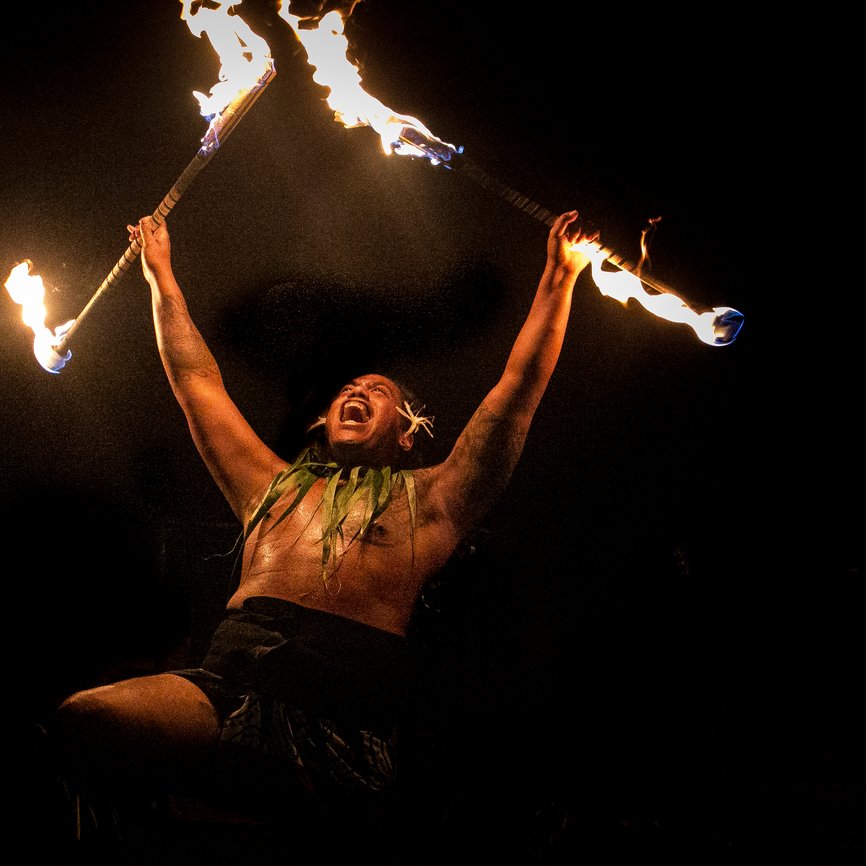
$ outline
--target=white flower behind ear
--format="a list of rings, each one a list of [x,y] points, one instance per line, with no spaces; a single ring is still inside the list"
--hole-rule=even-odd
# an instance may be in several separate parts
[[[427,417],[420,414],[424,407],[422,406],[417,415],[407,400],[404,400],[404,409],[397,406],[397,411],[410,421],[410,425],[406,433],[411,434],[416,432],[419,428],[423,428],[431,438],[433,437],[432,428],[434,416]]]

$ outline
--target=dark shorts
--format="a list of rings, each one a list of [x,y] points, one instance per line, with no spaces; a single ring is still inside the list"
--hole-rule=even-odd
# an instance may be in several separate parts
[[[290,763],[315,789],[328,784],[344,789],[385,790],[393,780],[393,741],[405,703],[407,682],[407,646],[404,638],[341,617],[272,598],[248,598],[241,609],[230,609],[216,629],[200,668],[171,671],[197,684],[216,707],[222,722],[221,751],[230,757],[252,756]]]

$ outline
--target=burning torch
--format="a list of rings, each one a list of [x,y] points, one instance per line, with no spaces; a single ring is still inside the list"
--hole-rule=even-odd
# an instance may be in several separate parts
[[[431,164],[458,169],[462,174],[534,218],[551,227],[557,214],[490,176],[464,154],[463,149],[438,138],[416,118],[398,115],[364,90],[358,70],[348,59],[348,41],[344,34],[344,18],[336,9],[321,17],[315,28],[309,22],[291,13],[289,0],[280,3],[279,14],[291,27],[306,51],[310,65],[314,67],[313,80],[328,88],[327,104],[334,110],[334,117],[346,127],[369,126],[379,134],[383,150],[387,154],[427,158]],[[593,279],[602,293],[624,303],[633,298],[655,315],[673,322],[689,324],[703,343],[714,346],[730,345],[737,337],[744,320],[742,313],[730,307],[718,307],[702,312],[693,311],[669,286],[641,271],[640,264],[632,264],[619,254],[595,241],[582,241],[581,245],[590,260]],[[605,263],[614,266],[614,270],[602,268]]]
[[[218,82],[208,95],[196,92],[202,115],[211,122],[197,152],[153,213],[155,224],[161,224],[196,177],[207,164],[276,74],[268,44],[254,33],[238,15],[231,12],[231,7],[239,5],[242,0],[231,0],[227,3],[193,4],[193,0],[181,0],[183,11],[181,16],[187,23],[192,33],[198,37],[205,33],[222,61]],[[34,331],[34,353],[42,368],[57,374],[73,356],[67,345],[88,314],[129,269],[142,252],[140,242],[136,240],[130,244],[77,317],[51,331],[45,327],[44,288],[41,277],[30,273],[32,263],[27,259],[15,266],[5,284],[12,298],[22,306],[22,318]]]

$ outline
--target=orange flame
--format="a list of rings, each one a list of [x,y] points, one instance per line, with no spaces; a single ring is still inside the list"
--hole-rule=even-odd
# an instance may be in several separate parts
[[[233,7],[241,5],[242,0],[212,0],[208,4],[195,0],[180,0],[182,6],[181,19],[185,21],[193,35],[199,38],[205,33],[220,59],[219,79],[208,95],[198,91],[192,91],[199,103],[202,116],[211,121],[206,138],[214,135],[222,112],[241,92],[252,89],[258,82],[264,70],[270,67],[270,48],[267,42],[253,31],[240,16],[233,11]]]
[[[58,326],[53,333],[45,326],[46,308],[44,304],[45,289],[41,276],[31,274],[32,261],[26,260],[14,266],[5,284],[5,286],[13,300],[22,307],[22,321],[34,331],[34,353],[41,366],[49,372],[57,372],[72,355],[68,352],[61,357],[54,349],[72,325],[75,319]]]
[[[727,345],[736,337],[742,317],[737,311],[727,307],[717,307],[712,310],[699,313],[690,308],[682,299],[670,292],[651,293],[647,292],[640,278],[627,270],[605,270],[602,266],[609,256],[609,252],[605,250],[595,241],[582,241],[575,245],[589,257],[592,278],[602,295],[613,298],[624,305],[631,299],[635,299],[647,310],[657,316],[671,322],[685,324],[691,327],[702,342],[712,346]]]
[[[348,41],[344,33],[344,17],[337,11],[332,11],[323,16],[316,27],[301,27],[301,18],[290,13],[290,0],[279,0],[279,14],[291,27],[306,51],[309,63],[315,69],[312,80],[328,89],[327,103],[334,111],[336,120],[348,128],[368,126],[378,133],[384,153],[429,158],[434,165],[446,162],[458,148],[438,138],[417,118],[397,114],[363,89],[358,68],[347,59]]]
[[[259,91],[273,73],[269,45],[254,33],[231,8],[240,5],[243,0],[208,0],[207,4],[194,0],[180,0],[183,8],[181,16],[195,37],[206,33],[221,62],[218,82],[207,95],[194,91],[203,115],[211,122],[197,157],[190,165],[161,205],[158,213],[162,219],[176,202],[192,178],[220,144],[219,135],[227,136],[240,115],[236,103],[251,104],[250,94]],[[5,285],[13,300],[22,305],[22,319],[34,332],[34,353],[41,366],[49,372],[58,373],[73,355],[64,346],[78,320],[72,319],[51,332],[45,325],[44,285],[40,276],[29,274],[33,263],[28,259],[13,267]],[[80,320],[114,278],[123,273],[131,261],[131,250],[137,255],[141,248],[131,246],[103,283],[81,315]]]
[[[327,104],[334,110],[335,119],[348,128],[366,125],[372,127],[379,135],[384,152],[428,157],[433,164],[446,163],[452,155],[463,150],[438,139],[416,118],[398,115],[367,93],[361,86],[361,77],[356,66],[347,59],[349,44],[344,32],[345,17],[337,11],[328,12],[313,26],[314,19],[292,15],[289,0],[279,0],[279,14],[291,27],[306,51],[309,63],[314,68],[313,81],[328,88]],[[653,294],[647,292],[639,276],[641,266],[649,262],[648,235],[660,218],[653,218],[641,237],[641,261],[635,272],[603,270],[601,266],[606,261],[616,264],[616,257],[595,242],[585,242],[593,278],[602,293],[625,303],[631,298],[638,300],[647,310],[664,319],[689,325],[702,341],[710,345],[728,345],[736,338],[743,316],[733,308],[719,307],[709,312],[697,313],[673,293],[665,292]],[[529,201],[515,193],[512,201],[531,213],[540,213],[537,205],[532,211],[524,206]]]

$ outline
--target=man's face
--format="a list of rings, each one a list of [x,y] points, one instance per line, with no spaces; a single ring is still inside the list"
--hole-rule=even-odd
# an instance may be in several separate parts
[[[411,448],[413,438],[405,433],[406,424],[398,409],[402,399],[400,389],[392,380],[377,374],[369,374],[357,378],[343,387],[331,404],[326,416],[326,430],[330,446],[339,460],[374,465],[386,465],[393,461],[398,454]]]

